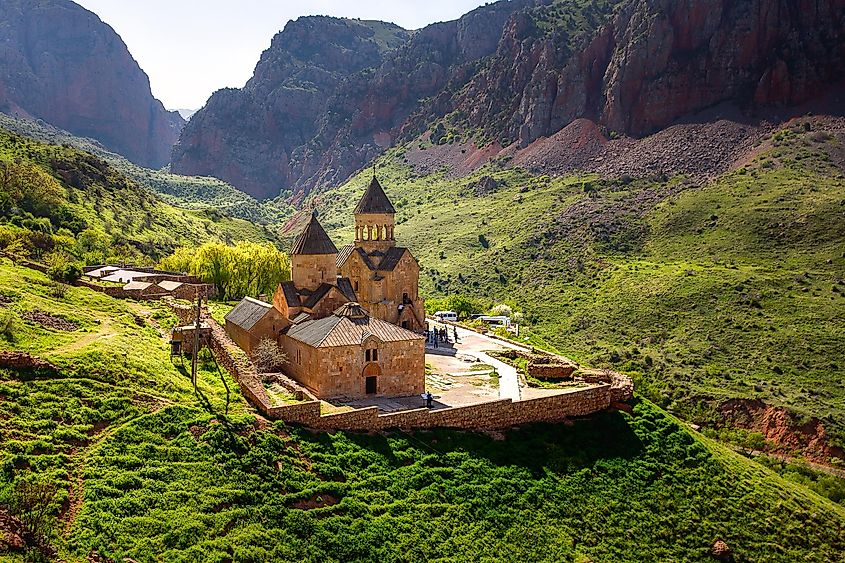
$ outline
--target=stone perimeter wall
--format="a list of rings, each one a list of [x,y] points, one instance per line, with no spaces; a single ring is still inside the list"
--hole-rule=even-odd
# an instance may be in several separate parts
[[[212,328],[212,350],[219,364],[230,372],[237,382],[242,393],[259,412],[268,418],[306,426],[318,430],[372,431],[398,428],[407,429],[425,429],[444,427],[474,430],[490,430],[537,422],[558,422],[571,417],[584,416],[608,409],[614,404],[631,398],[633,388],[601,383],[592,387],[566,393],[518,401],[506,399],[450,408],[431,410],[423,408],[379,415],[378,407],[370,407],[330,414],[321,414],[321,403],[291,380],[281,382],[298,396],[309,399],[304,402],[272,407],[259,375],[247,356],[228,336],[220,325],[210,317],[205,319]],[[182,325],[192,321],[193,309],[170,301],[170,305]]]

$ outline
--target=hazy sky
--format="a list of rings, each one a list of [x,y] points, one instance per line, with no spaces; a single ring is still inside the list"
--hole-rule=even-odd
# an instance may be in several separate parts
[[[303,15],[327,15],[391,21],[407,29],[416,29],[433,22],[454,19],[485,2],[481,0],[240,0],[74,0],[79,4],[94,12],[120,35],[141,67],[150,77],[153,94],[169,109],[198,109],[214,91],[225,86],[240,87],[249,79],[262,51],[269,47],[273,35],[282,29],[287,21]]]

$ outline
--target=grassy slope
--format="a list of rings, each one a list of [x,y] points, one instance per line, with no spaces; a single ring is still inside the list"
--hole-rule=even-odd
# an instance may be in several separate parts
[[[616,182],[593,177],[565,178],[532,177],[519,170],[489,167],[468,178],[453,181],[440,174],[417,178],[403,162],[401,149],[383,158],[380,179],[399,210],[397,236],[421,261],[423,290],[431,296],[457,292],[515,301],[527,311],[536,336],[581,362],[624,370],[635,375],[641,393],[700,423],[713,417],[712,402],[729,397],[757,397],[824,420],[839,444],[845,444],[845,385],[837,375],[845,364],[845,288],[841,279],[845,262],[845,223],[842,219],[843,176],[827,155],[838,141],[796,128],[778,134],[776,144],[742,170],[726,175],[702,187],[680,190],[685,180]],[[370,175],[365,172],[323,198],[327,208],[322,217],[336,241],[352,239],[351,212]],[[477,197],[466,185],[487,173],[506,185],[494,193]],[[584,182],[597,186],[597,198],[584,192]]]
[[[150,191],[156,193],[166,202],[177,207],[198,211],[213,209],[232,217],[248,220],[260,224],[271,224],[289,211],[285,204],[259,203],[253,198],[230,185],[215,178],[183,176],[169,173],[164,170],[152,170],[141,167],[130,162],[123,157],[107,150],[94,140],[75,136],[68,132],[54,127],[40,120],[35,121],[12,117],[0,112],[0,127],[44,143],[69,146],[93,154],[109,163],[114,169]]]
[[[6,259],[0,262],[0,292],[8,302],[3,307],[14,315],[12,334],[0,337],[0,349],[27,351],[50,361],[60,368],[60,377],[44,373],[19,373],[0,368],[0,504],[7,502],[10,484],[17,478],[37,478],[56,484],[58,491],[53,503],[54,513],[67,514],[70,484],[78,484],[77,478],[91,451],[130,421],[174,404],[186,405],[198,412],[220,412],[226,408],[226,390],[214,364],[203,360],[199,372],[199,388],[204,398],[201,403],[194,395],[188,371],[170,362],[168,342],[157,327],[171,327],[176,319],[158,304],[117,300],[84,288],[69,288],[64,298],[51,296],[52,283],[42,274],[14,266]],[[33,310],[45,311],[78,324],[79,330],[72,332],[54,331],[21,319],[20,314]],[[227,384],[231,390],[231,412],[242,412],[237,386],[226,374]]]
[[[714,539],[724,538],[742,560],[835,561],[845,556],[845,510],[688,431],[648,402],[636,404],[634,416],[610,412],[571,427],[542,425],[511,432],[504,442],[480,434],[447,431],[379,436],[311,433],[278,425],[257,430],[234,389],[228,418],[222,416],[226,391],[210,364],[200,371],[200,388],[207,401],[196,400],[186,376],[169,363],[166,343],[149,319],[167,327],[173,319],[154,304],[115,300],[83,288],[71,288],[63,300],[50,297],[51,284],[43,275],[5,263],[0,264],[0,293],[12,300],[5,307],[18,313],[31,309],[48,310],[81,326],[79,333],[59,333],[17,320],[14,339],[0,342],[3,348],[29,350],[61,366],[62,376],[0,371],[0,497],[5,497],[14,479],[38,477],[55,482],[59,488],[53,507],[62,517],[55,542],[68,561],[82,561],[92,549],[113,558],[130,556],[139,561],[301,561],[401,560],[564,561],[579,560],[632,561],[655,560],[693,561],[705,559]],[[85,489],[82,506],[70,501],[70,486]],[[67,528],[66,501],[77,518]]]
[[[72,148],[44,144],[0,129],[0,159],[10,161],[21,159],[33,162],[61,181],[66,192],[65,203],[90,226],[122,237],[145,254],[155,257],[166,255],[177,245],[202,243],[210,239],[233,240],[265,240],[272,237],[271,232],[246,220],[229,218],[213,210],[195,210],[179,209],[161,201],[156,195],[140,187],[95,157]],[[82,179],[76,187],[62,180],[56,171],[60,168],[74,170]]]

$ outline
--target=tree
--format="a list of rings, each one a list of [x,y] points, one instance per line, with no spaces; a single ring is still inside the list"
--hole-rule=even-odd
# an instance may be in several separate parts
[[[277,341],[265,336],[259,343],[254,350],[252,356],[252,360],[259,372],[269,373],[279,371],[283,365],[287,363],[287,356],[280,348]]]
[[[259,243],[242,241],[233,246],[218,242],[205,243],[198,248],[181,247],[160,262],[159,266],[165,270],[184,271],[200,278],[203,282],[215,285],[219,296],[224,299],[239,299],[245,296],[255,296],[272,293],[280,282],[290,280],[290,262],[288,256],[270,243]]]
[[[490,314],[496,316],[505,316],[510,317],[513,313],[512,308],[506,304],[498,304],[490,309]]]
[[[50,506],[56,493],[56,484],[40,481],[20,480],[15,483],[9,508],[11,514],[19,519],[28,538],[36,545],[42,549],[47,546],[49,535],[51,531],[51,515]]]

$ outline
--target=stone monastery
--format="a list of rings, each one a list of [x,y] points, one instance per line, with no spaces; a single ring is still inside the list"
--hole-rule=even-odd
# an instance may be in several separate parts
[[[359,398],[367,396],[407,396],[422,393],[425,388],[425,338],[417,333],[425,328],[423,301],[418,296],[419,265],[409,250],[395,244],[395,210],[375,175],[355,209],[355,241],[338,251],[314,214],[291,248],[291,280],[279,285],[270,303],[247,297],[226,315],[226,333],[249,354],[264,337],[276,340],[287,355],[286,373],[321,398]]]

